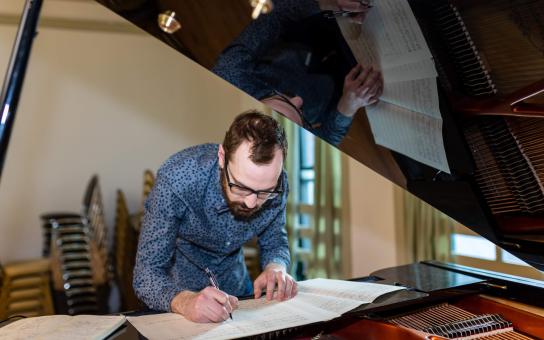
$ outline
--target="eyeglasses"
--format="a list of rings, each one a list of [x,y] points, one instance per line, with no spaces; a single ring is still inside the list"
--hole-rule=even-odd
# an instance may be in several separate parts
[[[290,98],[280,92],[276,90],[273,90],[269,96],[266,97],[276,97],[287,104],[296,111],[299,116],[300,117],[303,124],[303,127],[307,129],[312,128],[312,124],[305,118],[302,108],[299,108],[292,103]]]
[[[225,156],[225,172],[228,186],[232,193],[238,196],[246,197],[250,195],[255,194],[259,200],[264,201],[276,198],[280,194],[283,192],[280,188],[272,191],[262,190],[254,190],[238,184],[231,182],[228,170],[228,162]],[[281,174],[276,188],[282,187]]]

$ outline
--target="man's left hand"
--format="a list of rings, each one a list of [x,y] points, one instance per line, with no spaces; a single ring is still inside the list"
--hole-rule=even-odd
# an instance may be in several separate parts
[[[290,275],[286,273],[286,269],[283,265],[275,264],[268,264],[263,271],[254,282],[254,288],[255,300],[261,297],[263,290],[266,290],[266,299],[269,301],[275,299],[279,301],[283,301],[294,297],[297,293],[297,283]],[[275,288],[277,292],[274,292]]]

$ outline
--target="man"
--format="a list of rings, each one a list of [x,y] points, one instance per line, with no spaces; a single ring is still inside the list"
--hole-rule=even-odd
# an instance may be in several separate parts
[[[334,145],[338,145],[347,133],[358,109],[376,103],[381,95],[383,88],[381,73],[369,66],[364,67],[357,64],[334,19],[324,18],[316,0],[275,0],[274,10],[250,23],[244,30],[220,55],[213,69],[215,73],[321,138]],[[369,8],[368,3],[352,0],[335,0],[338,8],[352,12],[352,17],[342,19],[361,22]]]
[[[237,116],[226,134],[222,145],[208,144],[195,146],[181,151],[169,158],[159,169],[155,185],[146,202],[142,229],[137,252],[133,283],[136,294],[149,308],[178,313],[195,322],[219,322],[227,319],[229,315],[237,306],[237,297],[252,294],[258,299],[264,291],[267,299],[286,300],[298,293],[296,283],[287,272],[290,260],[285,223],[285,212],[288,190],[287,175],[282,169],[287,150],[287,144],[284,131],[272,117],[252,111]],[[242,245],[257,235],[260,249],[260,260],[263,271],[252,284],[245,266]],[[216,277],[218,289],[209,285],[212,276]]]

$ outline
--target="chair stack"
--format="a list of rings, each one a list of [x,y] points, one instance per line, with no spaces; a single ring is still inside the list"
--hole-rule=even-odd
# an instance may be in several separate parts
[[[49,282],[50,268],[50,262],[47,258],[38,260],[22,262],[5,265],[2,269],[1,277],[0,300],[0,320],[6,319],[12,316],[18,315],[31,316],[38,316],[54,314]]]
[[[70,315],[104,313],[108,313],[109,277],[109,271],[107,254],[106,227],[104,221],[104,214],[98,178],[94,175],[88,185],[84,196],[82,214],[68,213],[55,213],[45,214],[41,216],[45,240],[43,254],[51,258],[51,266],[55,305],[56,312]]]
[[[144,203],[154,184],[155,179],[153,173],[149,170],[145,170],[144,175],[143,192],[140,210],[134,214],[130,214],[126,201],[125,196],[121,190],[117,190],[117,204],[115,224],[115,242],[114,253],[116,279],[121,295],[121,308],[124,310],[140,309],[143,305],[135,295],[132,284],[133,278],[133,271],[136,255]]]

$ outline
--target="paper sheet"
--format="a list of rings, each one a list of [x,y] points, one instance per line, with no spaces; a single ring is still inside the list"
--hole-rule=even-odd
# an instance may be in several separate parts
[[[256,300],[243,300],[239,302],[239,308],[232,313],[233,320],[229,319],[219,324],[204,324],[194,323],[177,314],[168,313],[126,318],[143,335],[151,340],[176,339],[228,339],[259,334],[332,319],[341,315],[388,292],[399,290],[404,288],[395,286],[366,283],[347,282],[339,280],[318,279],[299,282],[299,292],[295,298],[282,302],[273,301],[268,302],[263,298]]]
[[[341,17],[338,21],[343,34],[357,59],[365,65],[371,64],[384,69],[406,64],[415,63],[425,60],[430,60],[432,56],[428,48],[420,28],[407,1],[403,0],[381,0],[375,2],[375,6],[369,11],[362,25],[353,24]]]
[[[375,142],[388,148],[408,156],[418,161],[431,166],[435,168],[449,173],[450,171],[445,151],[442,135],[442,119],[430,116],[409,110],[382,101],[375,105],[367,108],[367,114]]]
[[[441,120],[441,115],[439,105],[439,99],[436,78],[427,78],[414,80],[391,83],[384,87],[384,90],[380,100],[405,108],[409,110],[428,115]]]
[[[52,316],[33,317],[22,319],[0,328],[0,339],[18,340],[19,339],[47,340],[68,339],[80,340],[87,339],[104,339],[126,321],[124,316],[108,316],[86,315],[71,316],[67,315],[50,315]]]
[[[369,11],[362,25],[355,24],[344,18],[337,19],[343,35],[358,62],[364,65],[374,65],[382,71],[384,82],[384,90],[379,104],[373,107],[367,107],[369,122],[376,143],[403,154],[425,164],[450,173],[442,136],[442,119],[439,107],[438,87],[436,81],[437,74],[431,54],[414,14],[406,0],[381,0],[375,2],[375,6]]]

